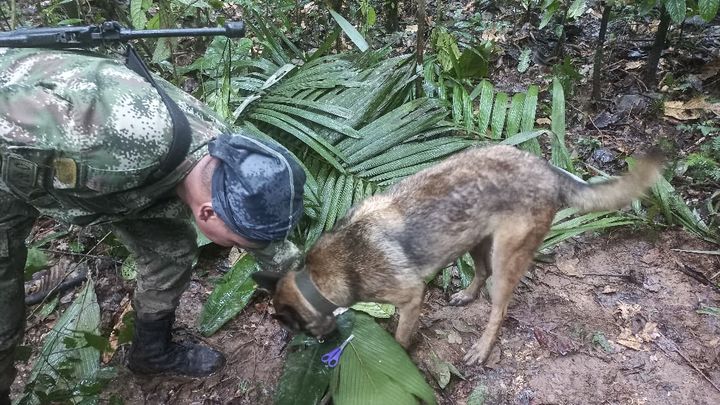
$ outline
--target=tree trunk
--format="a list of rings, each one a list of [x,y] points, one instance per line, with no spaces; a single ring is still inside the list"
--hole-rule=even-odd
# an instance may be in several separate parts
[[[603,7],[600,30],[599,31],[598,41],[594,57],[593,70],[593,79],[591,100],[595,102],[599,101],[601,97],[601,90],[600,86],[601,78],[601,67],[603,59],[604,45],[605,38],[610,15],[612,9],[612,5],[606,1],[602,1],[601,4]]]
[[[663,5],[661,13],[660,21],[653,46],[648,55],[647,63],[644,80],[646,85],[650,88],[654,88],[656,84],[658,66],[662,51],[665,50],[667,34],[671,20],[670,16]]]
[[[386,22],[385,26],[388,33],[396,32],[399,28],[399,14],[398,10],[399,6],[399,0],[385,0],[383,4],[384,6],[386,18]]]
[[[418,25],[416,47],[417,65],[422,68],[424,60],[424,54],[425,40],[424,40],[426,28],[426,0],[416,0],[417,4],[417,13],[416,13]],[[421,74],[416,80],[416,95],[419,97],[422,93],[423,76]]]
[[[332,0],[330,4],[333,10],[342,15],[342,12],[343,0]],[[335,44],[336,50],[338,53],[342,52],[343,46],[343,37],[341,34],[337,39]],[[332,17],[328,17],[331,22],[332,20],[333,22]]]

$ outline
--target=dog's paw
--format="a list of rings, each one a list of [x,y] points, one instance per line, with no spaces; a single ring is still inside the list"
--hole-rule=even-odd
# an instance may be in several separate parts
[[[454,306],[462,306],[467,304],[474,300],[475,296],[471,294],[464,290],[452,295],[449,302],[449,305]]]
[[[490,353],[491,347],[484,347],[477,341],[472,347],[468,353],[464,356],[464,360],[468,366],[475,364],[483,364],[487,359]]]

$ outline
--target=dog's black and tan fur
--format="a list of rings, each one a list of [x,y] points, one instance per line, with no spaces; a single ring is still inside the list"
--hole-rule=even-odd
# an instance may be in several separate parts
[[[490,318],[481,338],[464,357],[469,364],[486,361],[496,339],[514,288],[530,264],[535,252],[546,234],[557,211],[565,207],[576,207],[582,212],[617,209],[637,198],[658,178],[661,165],[658,159],[645,158],[638,160],[634,169],[624,176],[598,184],[588,185],[553,167],[538,157],[508,146],[469,149],[400,182],[385,193],[371,197],[354,207],[332,232],[324,234],[307,254],[304,268],[323,296],[337,306],[349,306],[359,301],[392,303],[398,307],[400,317],[395,337],[406,348],[418,323],[426,279],[466,252],[470,253],[476,265],[476,276],[468,288],[451,296],[450,305],[464,305],[475,298],[488,277],[492,274]],[[279,321],[294,329],[304,329],[317,336],[324,336],[335,328],[333,314],[321,313],[306,300],[295,284],[295,271],[282,277],[259,273],[256,277],[260,285],[274,291],[274,304]]]

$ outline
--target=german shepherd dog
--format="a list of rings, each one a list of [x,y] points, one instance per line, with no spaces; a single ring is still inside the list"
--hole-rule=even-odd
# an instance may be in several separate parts
[[[336,328],[332,310],[339,306],[350,306],[359,301],[390,303],[398,306],[399,318],[395,339],[407,349],[417,325],[427,279],[468,251],[476,266],[475,277],[469,286],[451,297],[449,305],[464,305],[475,299],[488,277],[492,275],[490,294],[492,305],[488,323],[481,337],[466,354],[465,361],[470,364],[486,360],[499,333],[513,290],[529,266],[557,211],[564,207],[575,207],[581,212],[612,210],[623,207],[642,195],[659,177],[662,166],[661,158],[650,156],[638,159],[633,169],[621,177],[589,185],[538,157],[510,146],[493,146],[466,150],[399,182],[384,193],[370,197],[355,206],[330,232],[323,234],[306,255],[303,269],[285,274],[261,272],[252,275],[260,286],[272,292],[276,318],[288,329],[294,331],[305,330],[317,337],[326,336]]]

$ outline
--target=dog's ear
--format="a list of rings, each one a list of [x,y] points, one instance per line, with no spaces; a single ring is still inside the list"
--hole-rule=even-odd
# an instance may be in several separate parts
[[[264,271],[260,271],[251,274],[252,279],[256,282],[261,289],[265,289],[271,293],[275,293],[277,282],[285,275],[277,272]]]

